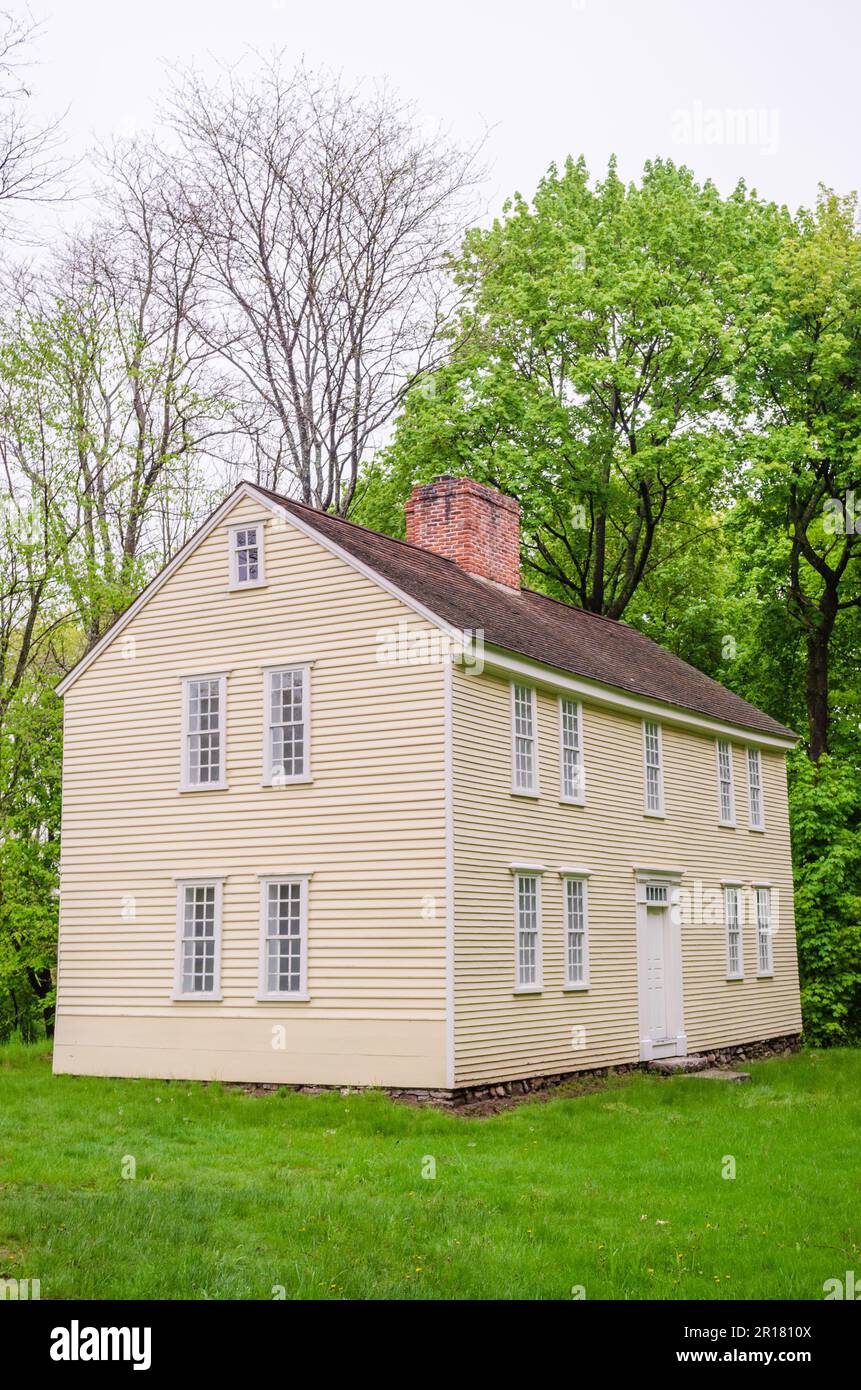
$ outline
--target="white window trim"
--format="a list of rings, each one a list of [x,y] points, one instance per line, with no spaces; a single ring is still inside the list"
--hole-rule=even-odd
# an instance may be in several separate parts
[[[230,591],[253,589],[265,586],[267,581],[265,575],[265,522],[261,519],[228,525],[229,549],[229,582],[228,587]],[[257,547],[258,551],[258,578],[253,580],[239,581],[238,574],[236,540],[236,532],[245,531],[252,528],[256,528],[258,535]]]
[[[221,951],[222,943],[223,877],[205,876],[175,878],[177,907],[174,984],[171,999],[177,1002],[220,1002],[223,997],[221,990]],[[182,989],[182,953],[184,922],[185,891],[189,887],[215,887],[214,920],[214,946],[213,991],[184,993]]]
[[[773,938],[772,920],[773,908],[772,889],[769,882],[760,881],[751,883],[751,888],[754,900],[754,917],[756,962],[757,966],[756,979],[770,979],[774,977]],[[767,894],[768,920],[768,926],[766,937],[768,948],[768,969],[760,969],[760,935],[758,897],[760,890]]]
[[[563,992],[567,993],[588,991],[591,986],[589,940],[589,873],[585,872],[560,871],[563,893],[564,980]],[[568,963],[569,959],[568,944],[569,924],[568,919],[568,882],[581,882],[583,897],[583,962],[584,970],[583,979],[576,981],[569,978],[568,971]]]
[[[515,796],[537,799],[540,794],[538,717],[536,688],[525,681],[513,681],[510,686],[511,692],[510,700],[511,714],[511,793]],[[517,785],[516,754],[516,692],[517,688],[530,690],[532,709],[533,782],[531,787],[522,787]]]
[[[227,727],[227,672],[216,672],[190,675],[181,677],[182,722],[181,777],[178,789],[181,793],[205,793],[211,791],[227,790],[228,785],[226,777]],[[221,713],[220,733],[221,731],[219,780],[215,782],[193,783],[189,781],[189,688],[191,683],[206,680],[219,682],[219,706]]]
[[[263,742],[263,786],[280,788],[291,785],[312,783],[313,779],[311,767],[311,693],[310,682],[311,662],[296,662],[262,667],[264,686]],[[290,776],[280,776],[276,782],[273,778],[270,733],[271,709],[271,676],[278,673],[301,671],[303,676],[302,694],[305,756],[305,767],[303,773]]]
[[[511,866],[513,891],[514,929],[514,983],[513,994],[518,995],[527,995],[543,993],[543,932],[542,909],[542,875],[544,871],[541,866],[519,864]],[[534,877],[536,881],[536,918],[537,922],[536,943],[536,982],[526,985],[519,983],[519,881],[521,877]]]
[[[653,818],[665,819],[664,766],[662,728],[661,723],[656,720],[644,720],[642,722],[642,751],[644,782],[644,815]],[[652,725],[657,729],[658,743],[660,808],[654,809],[649,807],[648,802],[647,745],[647,725]]]
[[[721,827],[735,828],[737,823],[736,814],[736,803],[734,775],[733,745],[729,739],[715,739],[718,810],[718,822]],[[722,743],[729,749],[729,772],[730,818],[724,819],[721,791],[722,780],[721,775],[720,752]]]
[[[744,903],[743,886],[741,881],[722,880],[724,907],[724,914],[726,941],[726,980],[744,980]],[[728,898],[730,893],[734,893],[736,897],[736,910],[738,937],[738,970],[732,971],[730,961],[730,921],[728,907]]]
[[[300,1003],[308,1002],[310,998],[307,986],[308,948],[308,905],[310,872],[294,873],[283,873],[260,876],[259,980],[257,998],[258,1002],[288,1003],[293,1002]],[[271,884],[297,883],[301,884],[300,917],[300,937],[301,943],[300,986],[299,991],[273,992],[267,991],[267,939],[268,889]]]
[[[560,696],[558,700],[559,720],[560,793],[560,803],[582,806],[586,804],[585,775],[585,755],[583,733],[583,708],[581,702],[569,696]],[[566,793],[565,789],[564,730],[564,708],[566,703],[573,704],[576,709],[579,756],[579,773],[580,793],[577,797]]]
[[[746,749],[745,756],[748,790],[748,814],[749,830],[760,833],[765,832],[765,814],[763,768],[761,753],[760,749],[749,745]],[[760,816],[758,822],[754,822],[752,814],[752,805],[750,767],[751,754],[755,755],[758,768]]]

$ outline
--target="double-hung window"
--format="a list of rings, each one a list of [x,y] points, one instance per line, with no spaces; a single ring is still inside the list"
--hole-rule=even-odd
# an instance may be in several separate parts
[[[764,830],[764,817],[761,760],[760,750],[756,748],[747,748],[748,787],[749,795],[749,822],[751,830]]]
[[[735,804],[733,779],[732,746],[727,740],[717,740],[717,763],[719,810],[719,823],[724,826],[735,826]]]
[[[535,795],[538,791],[538,773],[536,715],[536,693],[533,687],[516,684],[512,685],[513,791]]]
[[[757,968],[759,976],[770,976],[773,972],[772,947],[771,902],[770,888],[762,886],[754,886],[757,939]]]
[[[225,766],[226,720],[226,677],[222,674],[183,678],[183,737],[181,790],[220,789],[226,785]]]
[[[262,523],[238,524],[230,528],[230,583],[232,588],[252,587],[264,583],[264,529]]]
[[[307,999],[307,911],[308,875],[286,878],[266,878],[261,880],[261,961],[260,998],[264,1000],[292,999]]]
[[[274,786],[310,781],[309,737],[310,733],[310,669],[308,665],[265,669],[264,784]]]
[[[735,884],[726,884],[724,888],[724,904],[727,939],[727,977],[734,979],[742,979],[744,974],[743,961],[741,908],[741,887]]]
[[[560,701],[560,717],[561,797],[563,801],[581,804],[585,803],[585,783],[582,730],[582,708],[579,702],[563,697]]]
[[[515,876],[516,956],[516,988],[521,991],[540,990],[542,984],[541,933],[541,900],[540,877],[537,873],[517,872]]]
[[[587,988],[589,983],[588,938],[588,901],[587,882],[585,878],[570,876],[563,876],[565,927],[565,988]]]
[[[179,881],[177,911],[178,925],[177,966],[174,998],[181,999],[220,999],[220,945],[222,902],[222,883],[220,879],[191,879]]]
[[[645,812],[649,815],[662,816],[664,812],[664,804],[662,758],[662,741],[660,724],[652,721],[643,722],[645,789]]]

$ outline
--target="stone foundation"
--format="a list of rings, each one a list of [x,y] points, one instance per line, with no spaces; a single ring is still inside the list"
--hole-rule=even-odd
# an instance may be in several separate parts
[[[457,1111],[465,1108],[490,1110],[569,1086],[574,1094],[591,1091],[607,1077],[646,1069],[647,1063],[632,1063],[545,1075],[478,1086],[443,1089],[379,1088],[392,1099],[411,1104]],[[738,1062],[790,1055],[800,1047],[800,1034],[791,1034],[765,1040],[738,1044],[695,1054],[704,1059],[704,1066],[711,1068]],[[233,1083],[248,1094],[261,1095],[287,1090],[306,1095],[340,1093],[343,1097],[371,1088]]]

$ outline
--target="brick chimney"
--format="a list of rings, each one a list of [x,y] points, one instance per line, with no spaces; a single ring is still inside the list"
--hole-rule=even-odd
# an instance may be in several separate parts
[[[520,590],[519,504],[515,499],[468,478],[443,475],[428,484],[415,486],[405,508],[407,540],[453,560],[468,573],[488,579],[510,589]]]

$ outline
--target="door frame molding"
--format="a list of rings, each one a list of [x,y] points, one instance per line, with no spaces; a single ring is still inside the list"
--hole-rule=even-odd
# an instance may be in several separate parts
[[[658,1057],[687,1055],[687,1039],[684,1022],[684,989],[681,932],[681,917],[678,905],[678,888],[684,871],[680,869],[634,868],[635,886],[638,996],[638,1023],[641,1061],[649,1061]],[[665,976],[670,993],[668,1007],[669,1041],[656,1044],[649,1035],[647,987],[645,963],[646,957],[647,888],[651,885],[661,885],[667,889],[669,959],[665,961]]]

